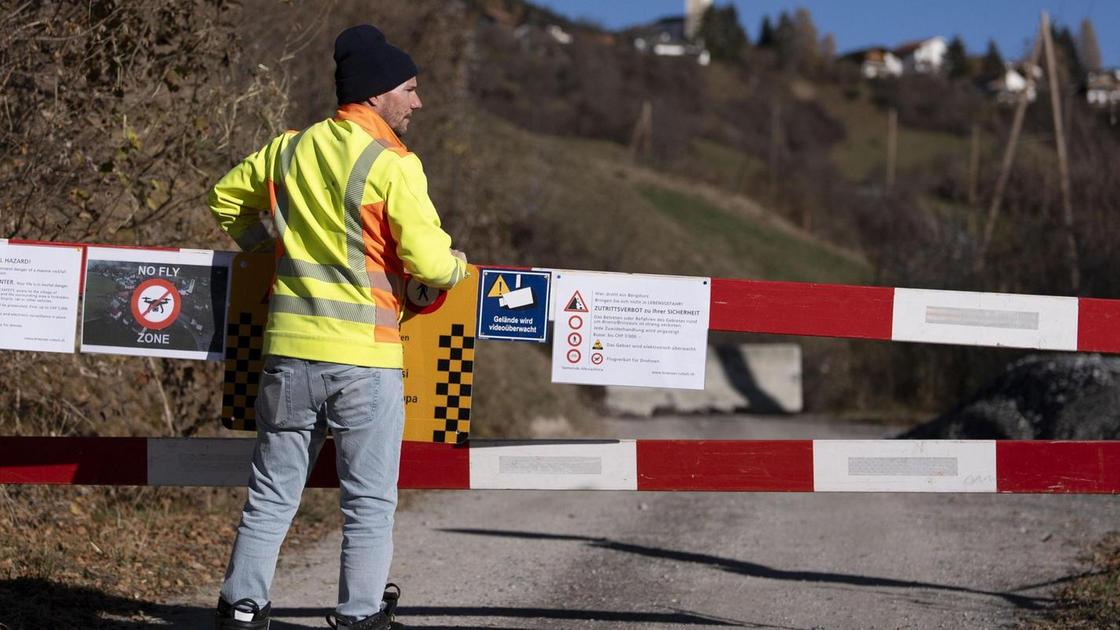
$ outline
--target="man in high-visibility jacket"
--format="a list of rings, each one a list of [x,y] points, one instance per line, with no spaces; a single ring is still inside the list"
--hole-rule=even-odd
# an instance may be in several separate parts
[[[264,344],[266,359],[256,406],[258,430],[246,501],[218,604],[216,627],[220,630],[267,629],[270,610],[269,592],[280,546],[298,506],[308,473],[329,428],[334,440],[344,521],[337,609],[326,619],[331,626],[365,630],[389,629],[399,589],[387,588],[403,422],[403,355],[398,325],[404,273],[432,287],[449,289],[467,275],[466,257],[454,250],[430,199],[420,160],[399,139],[422,104],[417,91],[417,68],[406,53],[388,44],[378,29],[365,24],[342,31],[335,43],[337,114],[302,131],[282,134],[232,169],[215,185],[208,202],[221,227],[247,252],[274,249],[277,261]],[[261,217],[268,212],[276,235],[271,235]]]

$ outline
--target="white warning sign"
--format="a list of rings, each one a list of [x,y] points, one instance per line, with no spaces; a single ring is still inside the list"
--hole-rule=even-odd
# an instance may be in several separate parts
[[[704,385],[710,305],[710,278],[562,271],[553,273],[554,292],[557,297],[554,325],[552,371],[552,382],[566,383],[703,389]]]
[[[74,353],[82,252],[81,246],[58,246],[47,244],[14,244],[0,238],[0,348],[16,350]]]

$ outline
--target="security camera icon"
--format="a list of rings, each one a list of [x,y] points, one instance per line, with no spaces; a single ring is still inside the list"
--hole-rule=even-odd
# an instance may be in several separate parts
[[[508,309],[514,309],[534,305],[534,298],[531,287],[524,287],[506,293],[498,298],[499,306]]]

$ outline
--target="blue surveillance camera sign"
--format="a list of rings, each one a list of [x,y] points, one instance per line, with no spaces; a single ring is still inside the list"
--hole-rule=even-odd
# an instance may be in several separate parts
[[[482,269],[479,287],[479,308],[477,338],[490,339],[546,342],[550,283],[550,272],[513,270]]]

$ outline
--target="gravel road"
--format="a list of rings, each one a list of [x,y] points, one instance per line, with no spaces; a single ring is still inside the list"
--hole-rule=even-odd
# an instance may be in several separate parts
[[[1117,527],[1118,499],[1105,496],[875,494],[766,494],[502,491],[425,492],[398,516],[396,560],[391,578],[404,588],[399,619],[411,628],[915,628],[991,628],[1011,626],[1026,613],[1046,607],[1060,581],[1079,572],[1078,556],[1084,544]],[[607,427],[617,437],[759,439],[884,437],[881,427],[829,423],[812,418],[723,416],[611,421]],[[296,556],[282,558],[274,591],[274,630],[324,626],[321,618],[335,598],[339,536],[332,536]],[[210,591],[185,602],[188,610],[169,620],[174,628],[205,628],[214,596]]]

